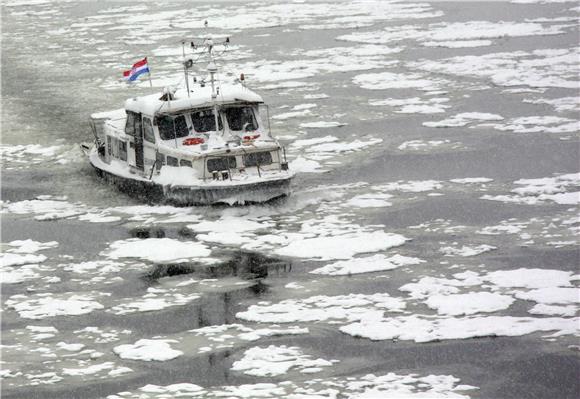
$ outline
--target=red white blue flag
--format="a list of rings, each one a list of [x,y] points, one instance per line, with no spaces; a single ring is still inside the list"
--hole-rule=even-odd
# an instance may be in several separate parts
[[[123,72],[123,76],[129,81],[132,82],[136,80],[139,76],[145,73],[149,73],[150,72],[148,66],[147,57],[144,58],[133,65],[131,70]]]

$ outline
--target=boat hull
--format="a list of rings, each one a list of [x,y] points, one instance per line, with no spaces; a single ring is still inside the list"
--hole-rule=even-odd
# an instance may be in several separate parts
[[[279,179],[232,186],[207,187],[163,186],[153,182],[133,179],[120,176],[100,168],[91,162],[98,175],[109,183],[116,186],[122,191],[132,196],[149,202],[170,204],[176,206],[209,205],[218,204],[239,205],[255,203],[264,203],[290,194],[290,187],[292,175]]]

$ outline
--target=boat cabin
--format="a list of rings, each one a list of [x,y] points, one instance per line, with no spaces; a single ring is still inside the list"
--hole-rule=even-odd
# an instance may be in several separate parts
[[[228,180],[250,174],[260,176],[264,173],[287,170],[287,164],[282,153],[282,149],[275,139],[271,136],[267,108],[259,95],[241,85],[234,86],[222,85],[213,97],[211,87],[200,87],[189,94],[184,90],[133,98],[126,101],[124,109],[92,115],[93,128],[99,142],[99,156],[106,164],[122,164],[132,173],[149,179],[172,168],[189,168],[187,173],[197,180]]]

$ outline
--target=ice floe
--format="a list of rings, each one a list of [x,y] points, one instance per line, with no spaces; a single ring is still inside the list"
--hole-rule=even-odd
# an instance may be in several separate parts
[[[453,142],[450,140],[445,139],[441,140],[415,140],[405,141],[396,148],[402,151],[429,151],[435,149],[457,149],[462,147],[462,144],[458,142]]]
[[[211,250],[201,243],[197,242],[188,242],[167,238],[150,238],[146,239],[130,239],[118,241],[111,243],[109,249],[102,254],[112,259],[127,258],[137,258],[156,263],[171,262],[176,263],[180,263],[207,257],[211,254]]]
[[[465,113],[461,113],[449,118],[440,121],[432,122],[431,121],[423,122],[423,126],[430,127],[462,127],[467,125],[475,121],[494,121],[503,120],[504,118],[500,115],[490,113],[472,112]]]
[[[441,247],[439,251],[443,253],[446,256],[460,256],[465,257],[476,256],[481,254],[487,252],[497,249],[497,247],[485,244],[474,246],[468,246],[464,245],[460,247],[455,247],[449,246],[445,247]]]
[[[459,385],[460,380],[452,375],[435,375],[421,376],[417,374],[402,374],[389,373],[384,375],[367,374],[350,377],[331,377],[300,381],[285,381],[277,383],[264,383],[246,384],[235,386],[221,386],[206,388],[190,383],[180,383],[163,386],[151,384],[146,385],[135,391],[127,391],[108,396],[107,399],[121,399],[125,398],[142,399],[192,396],[200,399],[221,398],[243,399],[264,398],[270,399],[281,398],[291,399],[304,398],[316,399],[342,397],[362,399],[391,398],[440,398],[467,399],[470,397],[459,393],[479,388],[467,385]]]
[[[160,310],[174,306],[185,305],[201,297],[200,295],[195,293],[183,293],[176,289],[169,290],[157,288],[149,287],[146,294],[141,298],[133,301],[125,301],[111,308],[110,311],[115,314],[120,315],[138,312],[144,312]]]
[[[441,73],[460,76],[470,76],[489,79],[496,85],[505,86],[517,86],[574,88],[578,87],[578,75],[580,68],[577,62],[579,49],[542,49],[529,52],[522,51],[461,56],[434,61],[419,61],[407,63],[411,68],[434,73]]]
[[[554,332],[551,336],[572,335],[577,333],[578,318],[540,318],[501,316],[477,316],[458,318],[454,317],[444,318],[435,318],[417,315],[395,317],[381,320],[364,320],[341,327],[341,331],[352,336],[367,338],[373,340],[385,340],[389,339],[410,340],[417,342],[428,342],[441,340],[458,339],[493,336],[519,336],[539,332]]]
[[[22,318],[39,319],[64,315],[73,316],[86,314],[104,308],[102,304],[96,301],[99,297],[108,296],[111,294],[101,293],[85,293],[81,294],[69,293],[62,294],[41,293],[30,295],[14,295],[8,298],[5,303],[7,307],[15,310]]]
[[[575,205],[580,203],[580,191],[567,191],[571,189],[574,190],[580,185],[580,173],[571,173],[550,177],[531,179],[519,179],[513,183],[519,186],[511,191],[516,195],[485,195],[481,197],[482,199],[512,203],[518,203],[531,205],[542,204],[548,202],[564,205]]]
[[[117,345],[113,350],[120,358],[125,359],[147,361],[165,361],[174,359],[182,355],[183,352],[173,349],[170,344],[177,341],[172,340],[150,339],[141,339],[132,344]]]
[[[310,272],[314,274],[331,275],[345,275],[366,273],[390,270],[404,266],[415,265],[425,262],[426,261],[416,258],[399,255],[394,255],[390,257],[380,254],[371,256],[358,258],[354,258],[349,260],[336,262],[314,270]]]
[[[402,74],[390,72],[380,72],[378,73],[371,73],[356,75],[353,79],[353,83],[365,89],[372,90],[403,89],[414,89],[426,91],[438,90],[447,82],[439,78],[428,78],[421,74],[414,73],[406,74]]]
[[[400,99],[389,98],[384,100],[369,100],[369,105],[374,106],[383,106],[398,107],[395,113],[420,113],[425,114],[438,113],[442,113],[451,106],[444,104],[450,100],[447,98],[432,98],[422,99],[418,97],[412,97],[414,98]]]
[[[309,238],[304,239],[292,242],[287,246],[280,248],[275,251],[276,255],[284,256],[317,259],[321,260],[348,259],[357,254],[364,253],[375,252],[402,245],[408,240],[403,236],[398,234],[388,233],[381,231],[375,231],[373,232],[347,233],[347,234]]]
[[[469,315],[484,312],[494,312],[506,309],[516,300],[512,297],[495,293],[481,292],[473,292],[464,294],[434,295],[430,296],[425,302],[428,307],[436,310],[438,314],[455,316],[462,315]]]
[[[322,359],[312,359],[312,356],[304,354],[302,350],[298,347],[292,347],[271,345],[267,347],[254,347],[245,351],[242,358],[232,364],[232,371],[240,371],[247,375],[263,377],[269,377],[287,374],[290,370],[308,374],[322,371],[321,367],[328,367],[337,361],[330,361]]]
[[[580,97],[561,97],[563,98],[545,99],[524,99],[523,101],[524,103],[539,104],[546,104],[554,107],[554,109],[558,112],[580,111]]]
[[[245,320],[266,323],[318,322],[323,321],[352,321],[370,317],[382,316],[385,310],[392,312],[401,312],[406,305],[404,300],[384,294],[365,295],[361,294],[350,294],[335,296],[315,296],[304,299],[293,299],[285,300],[275,304],[252,305],[245,311],[236,313],[236,317]]]
[[[427,26],[407,25],[392,27],[387,27],[380,31],[364,32],[357,32],[340,36],[336,39],[339,40],[366,43],[380,43],[384,44],[413,39],[419,41],[422,45],[432,47],[444,47],[455,48],[488,46],[492,44],[491,39],[507,37],[513,37],[562,34],[566,25],[558,25],[544,26],[539,23],[501,21],[497,22],[483,21],[468,21],[451,23],[443,22],[434,23]]]

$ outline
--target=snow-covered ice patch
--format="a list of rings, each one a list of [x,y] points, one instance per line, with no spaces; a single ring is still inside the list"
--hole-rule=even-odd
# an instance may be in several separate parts
[[[406,305],[404,300],[384,294],[365,295],[361,294],[351,294],[335,296],[315,296],[304,299],[293,299],[285,300],[275,304],[268,304],[252,305],[245,311],[236,313],[236,317],[244,320],[265,323],[319,322],[324,321],[352,321],[372,317],[381,317],[385,311],[394,312],[401,312]]]
[[[468,112],[466,113],[461,113],[447,119],[439,121],[433,122],[430,121],[426,122],[422,122],[423,126],[430,127],[462,127],[467,125],[475,121],[494,121],[503,120],[504,118],[500,115],[490,113],[472,112]]]
[[[203,244],[196,242],[188,242],[167,238],[149,238],[145,239],[130,239],[118,241],[111,243],[109,249],[102,254],[112,259],[125,258],[137,258],[156,263],[171,262],[186,262],[189,260],[207,257],[211,254],[211,250]]]
[[[253,376],[264,377],[270,377],[282,375],[292,371],[298,371],[302,373],[310,373],[322,371],[321,367],[330,367],[335,362],[322,359],[312,359],[312,356],[304,354],[300,348],[296,347],[279,346],[271,345],[267,347],[254,347],[245,351],[243,357],[239,360],[234,362],[231,369],[235,371],[241,371],[245,374]]]
[[[356,337],[367,338],[373,340],[385,340],[390,339],[409,340],[417,342],[426,342],[455,339],[463,339],[493,336],[520,336],[538,332],[555,332],[550,336],[572,335],[577,334],[579,318],[541,318],[498,316],[475,316],[459,318],[454,317],[433,319],[426,316],[412,315],[379,320],[369,319],[347,325],[339,328],[342,332]]]
[[[497,247],[485,244],[481,244],[483,245],[473,246],[474,247],[464,245],[460,247],[453,247],[449,246],[440,248],[440,252],[447,256],[460,256],[465,257],[476,256],[481,254],[487,252],[497,249]]]
[[[462,315],[469,315],[484,312],[494,312],[506,309],[515,301],[513,297],[496,293],[480,292],[472,292],[464,294],[436,295],[431,296],[424,302],[428,307],[437,311],[438,314],[455,316]]]
[[[165,361],[174,359],[184,354],[181,351],[173,349],[170,344],[177,341],[172,340],[150,339],[141,339],[133,344],[125,344],[114,347],[113,352],[123,359],[147,361]]]
[[[59,294],[43,293],[45,294],[23,295],[14,295],[8,298],[5,303],[7,307],[15,310],[22,318],[37,319],[66,315],[81,315],[89,313],[95,310],[104,309],[103,305],[96,301],[97,298],[111,295],[102,293],[89,293],[77,294],[73,293]]]
[[[368,232],[350,233],[339,235],[310,238],[295,241],[284,247],[280,248],[275,251],[276,255],[284,256],[324,260],[343,259],[348,259],[357,254],[381,251],[390,248],[402,245],[408,240],[403,236],[398,234],[386,233],[382,231],[376,231],[374,232]]]
[[[401,255],[394,255],[390,257],[380,254],[377,255],[359,258],[354,258],[349,260],[336,262],[314,270],[310,272],[314,274],[331,275],[345,275],[366,273],[390,270],[404,266],[415,265],[425,262],[426,261],[416,258],[403,256]]]

